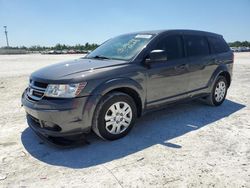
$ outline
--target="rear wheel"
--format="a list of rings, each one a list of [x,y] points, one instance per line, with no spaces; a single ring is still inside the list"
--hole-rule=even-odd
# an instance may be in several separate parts
[[[95,114],[94,118],[93,129],[96,134],[102,138],[109,140],[113,140],[118,139],[126,135],[130,131],[134,124],[137,114],[136,106],[134,100],[128,95],[124,93],[119,92],[115,92],[113,93],[107,94],[101,101],[98,105]]]
[[[208,104],[215,106],[217,106],[221,105],[224,101],[226,97],[228,86],[226,79],[224,76],[219,76],[216,81],[213,87],[212,91],[208,97],[207,96],[207,100]]]

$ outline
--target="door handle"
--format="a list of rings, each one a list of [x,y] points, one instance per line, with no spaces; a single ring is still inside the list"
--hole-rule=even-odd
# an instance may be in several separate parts
[[[181,70],[183,70],[187,68],[187,64],[180,64],[182,65],[178,65],[174,68]]]

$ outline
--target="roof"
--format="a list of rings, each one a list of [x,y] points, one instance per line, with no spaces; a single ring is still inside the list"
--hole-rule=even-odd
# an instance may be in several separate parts
[[[222,35],[210,32],[197,30],[180,29],[170,29],[168,30],[159,30],[145,31],[135,32],[133,33],[143,34],[141,33],[150,34],[156,34],[171,33],[186,34],[193,34],[200,35],[215,36],[222,36]]]

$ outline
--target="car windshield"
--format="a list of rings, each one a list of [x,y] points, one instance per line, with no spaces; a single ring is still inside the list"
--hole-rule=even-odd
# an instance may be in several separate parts
[[[87,54],[86,58],[108,59],[122,60],[126,60],[126,61],[131,59],[141,51],[149,42],[152,39],[153,35],[151,34],[128,34],[126,35],[122,35],[111,39],[107,41],[88,55]]]

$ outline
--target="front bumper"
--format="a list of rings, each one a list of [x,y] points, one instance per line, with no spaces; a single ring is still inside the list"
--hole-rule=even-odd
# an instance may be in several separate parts
[[[42,135],[46,137],[50,136],[55,137],[62,137],[78,135],[89,132],[91,128],[91,123],[92,117],[87,117],[89,116],[88,109],[85,108],[90,105],[87,105],[88,97],[82,97],[70,99],[42,99],[38,101],[32,101],[27,97],[27,93],[26,89],[22,96],[22,104],[24,107],[27,114],[27,122],[30,127],[37,133]],[[86,109],[86,115],[84,113]]]

